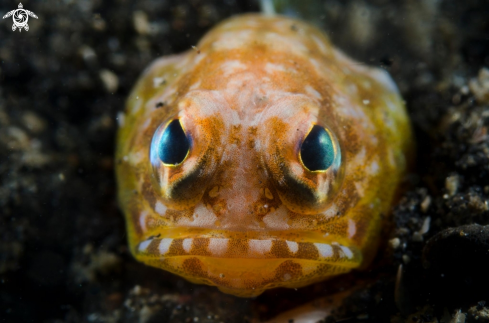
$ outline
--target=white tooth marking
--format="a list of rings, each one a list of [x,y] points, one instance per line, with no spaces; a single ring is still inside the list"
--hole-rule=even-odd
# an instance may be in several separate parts
[[[159,253],[163,255],[167,253],[173,240],[174,239],[169,238],[165,238],[163,239],[162,239],[159,245]]]
[[[151,242],[153,241],[151,240],[147,240],[142,242],[139,244],[138,250],[141,252],[147,251],[146,250]]]
[[[188,238],[186,239],[184,239],[182,245],[183,245],[183,249],[188,253],[190,252],[192,246],[193,240],[194,239]]]
[[[345,246],[341,246],[341,245],[339,246],[343,252],[344,253],[339,255],[341,256],[345,255],[348,259],[352,259],[353,258],[353,254],[351,250],[347,247]]]
[[[142,230],[144,233],[147,230],[146,225],[146,218],[148,214],[148,212],[144,211],[140,213],[139,219],[139,223]]]
[[[314,243],[314,244],[318,250],[319,253],[322,258],[329,258],[333,256],[333,251],[332,247],[328,244],[318,243]]]
[[[355,222],[351,219],[349,219],[348,222],[348,234],[349,238],[351,238],[355,235],[356,231],[356,226]]]
[[[209,240],[208,251],[214,256],[220,256],[226,253],[228,246],[229,241],[228,239],[214,238],[210,238]]]
[[[250,251],[253,251],[260,254],[264,254],[270,251],[270,250],[272,246],[272,240],[260,240],[253,239],[249,240],[249,245]]]
[[[296,242],[286,240],[286,243],[290,251],[290,252],[295,253],[298,251],[298,243]]]

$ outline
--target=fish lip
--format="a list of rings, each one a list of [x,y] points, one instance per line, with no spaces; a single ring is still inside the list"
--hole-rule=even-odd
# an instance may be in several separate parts
[[[160,258],[164,259],[180,257],[218,258],[223,259],[254,259],[259,260],[286,259],[309,260],[328,263],[342,262],[347,266],[358,267],[363,257],[360,249],[350,241],[335,242],[331,237],[320,242],[312,241],[296,241],[275,237],[261,239],[213,237],[206,235],[192,235],[184,238],[151,237],[136,245],[136,256],[147,258]]]

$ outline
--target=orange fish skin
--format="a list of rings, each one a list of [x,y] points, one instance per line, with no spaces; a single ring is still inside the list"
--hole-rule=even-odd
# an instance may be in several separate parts
[[[409,120],[396,86],[385,71],[362,65],[348,58],[331,44],[323,32],[304,22],[284,17],[249,14],[228,19],[209,32],[192,51],[158,59],[146,69],[128,99],[125,112],[120,115],[116,157],[119,203],[125,215],[131,252],[137,260],[181,276],[192,282],[216,286],[223,292],[243,297],[257,296],[267,289],[278,287],[296,288],[368,266],[378,249],[381,227],[385,223],[412,155],[413,141]],[[158,135],[170,121],[177,119],[190,143],[189,151],[181,163],[169,165],[154,157],[160,143]],[[311,171],[305,166],[301,150],[302,144],[315,124],[323,128],[329,136],[333,162],[327,170]]]

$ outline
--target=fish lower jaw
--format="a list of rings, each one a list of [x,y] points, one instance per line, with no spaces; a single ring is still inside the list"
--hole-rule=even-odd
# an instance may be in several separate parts
[[[213,232],[194,232],[176,238],[170,238],[165,234],[153,236],[133,246],[133,253],[138,260],[151,266],[163,269],[183,277],[191,282],[215,286],[225,293],[243,297],[251,297],[259,295],[265,290],[270,288],[281,287],[297,288],[329,277],[348,272],[359,267],[362,263],[363,256],[361,250],[350,241],[345,241],[332,235],[324,236],[319,240],[312,235],[302,237],[303,241],[294,241],[292,235],[285,238],[274,235],[262,236],[258,235],[250,237],[249,231],[246,235],[226,235]]]

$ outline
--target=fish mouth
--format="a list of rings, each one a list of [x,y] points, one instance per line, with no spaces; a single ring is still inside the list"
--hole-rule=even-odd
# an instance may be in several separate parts
[[[361,251],[349,241],[331,236],[319,239],[300,239],[278,237],[278,234],[267,234],[267,237],[253,236],[248,235],[228,237],[214,232],[185,235],[187,237],[170,238],[166,235],[159,235],[153,236],[139,243],[136,247],[136,254],[141,257],[173,258],[178,257],[204,257],[226,259],[299,259],[336,263],[341,262],[350,263],[352,267],[358,266],[362,259]]]
[[[161,268],[183,277],[192,282],[216,286],[223,292],[242,297],[253,297],[270,288],[281,287],[297,288],[347,272],[360,266],[362,262],[362,252],[352,242],[348,244],[329,235],[321,240],[316,239],[300,241],[291,237],[286,237],[268,234],[264,236],[243,235],[229,236],[217,234],[213,231],[206,234],[201,233],[171,238],[167,235],[157,235],[143,241],[136,245],[135,255],[137,259],[151,266]]]

